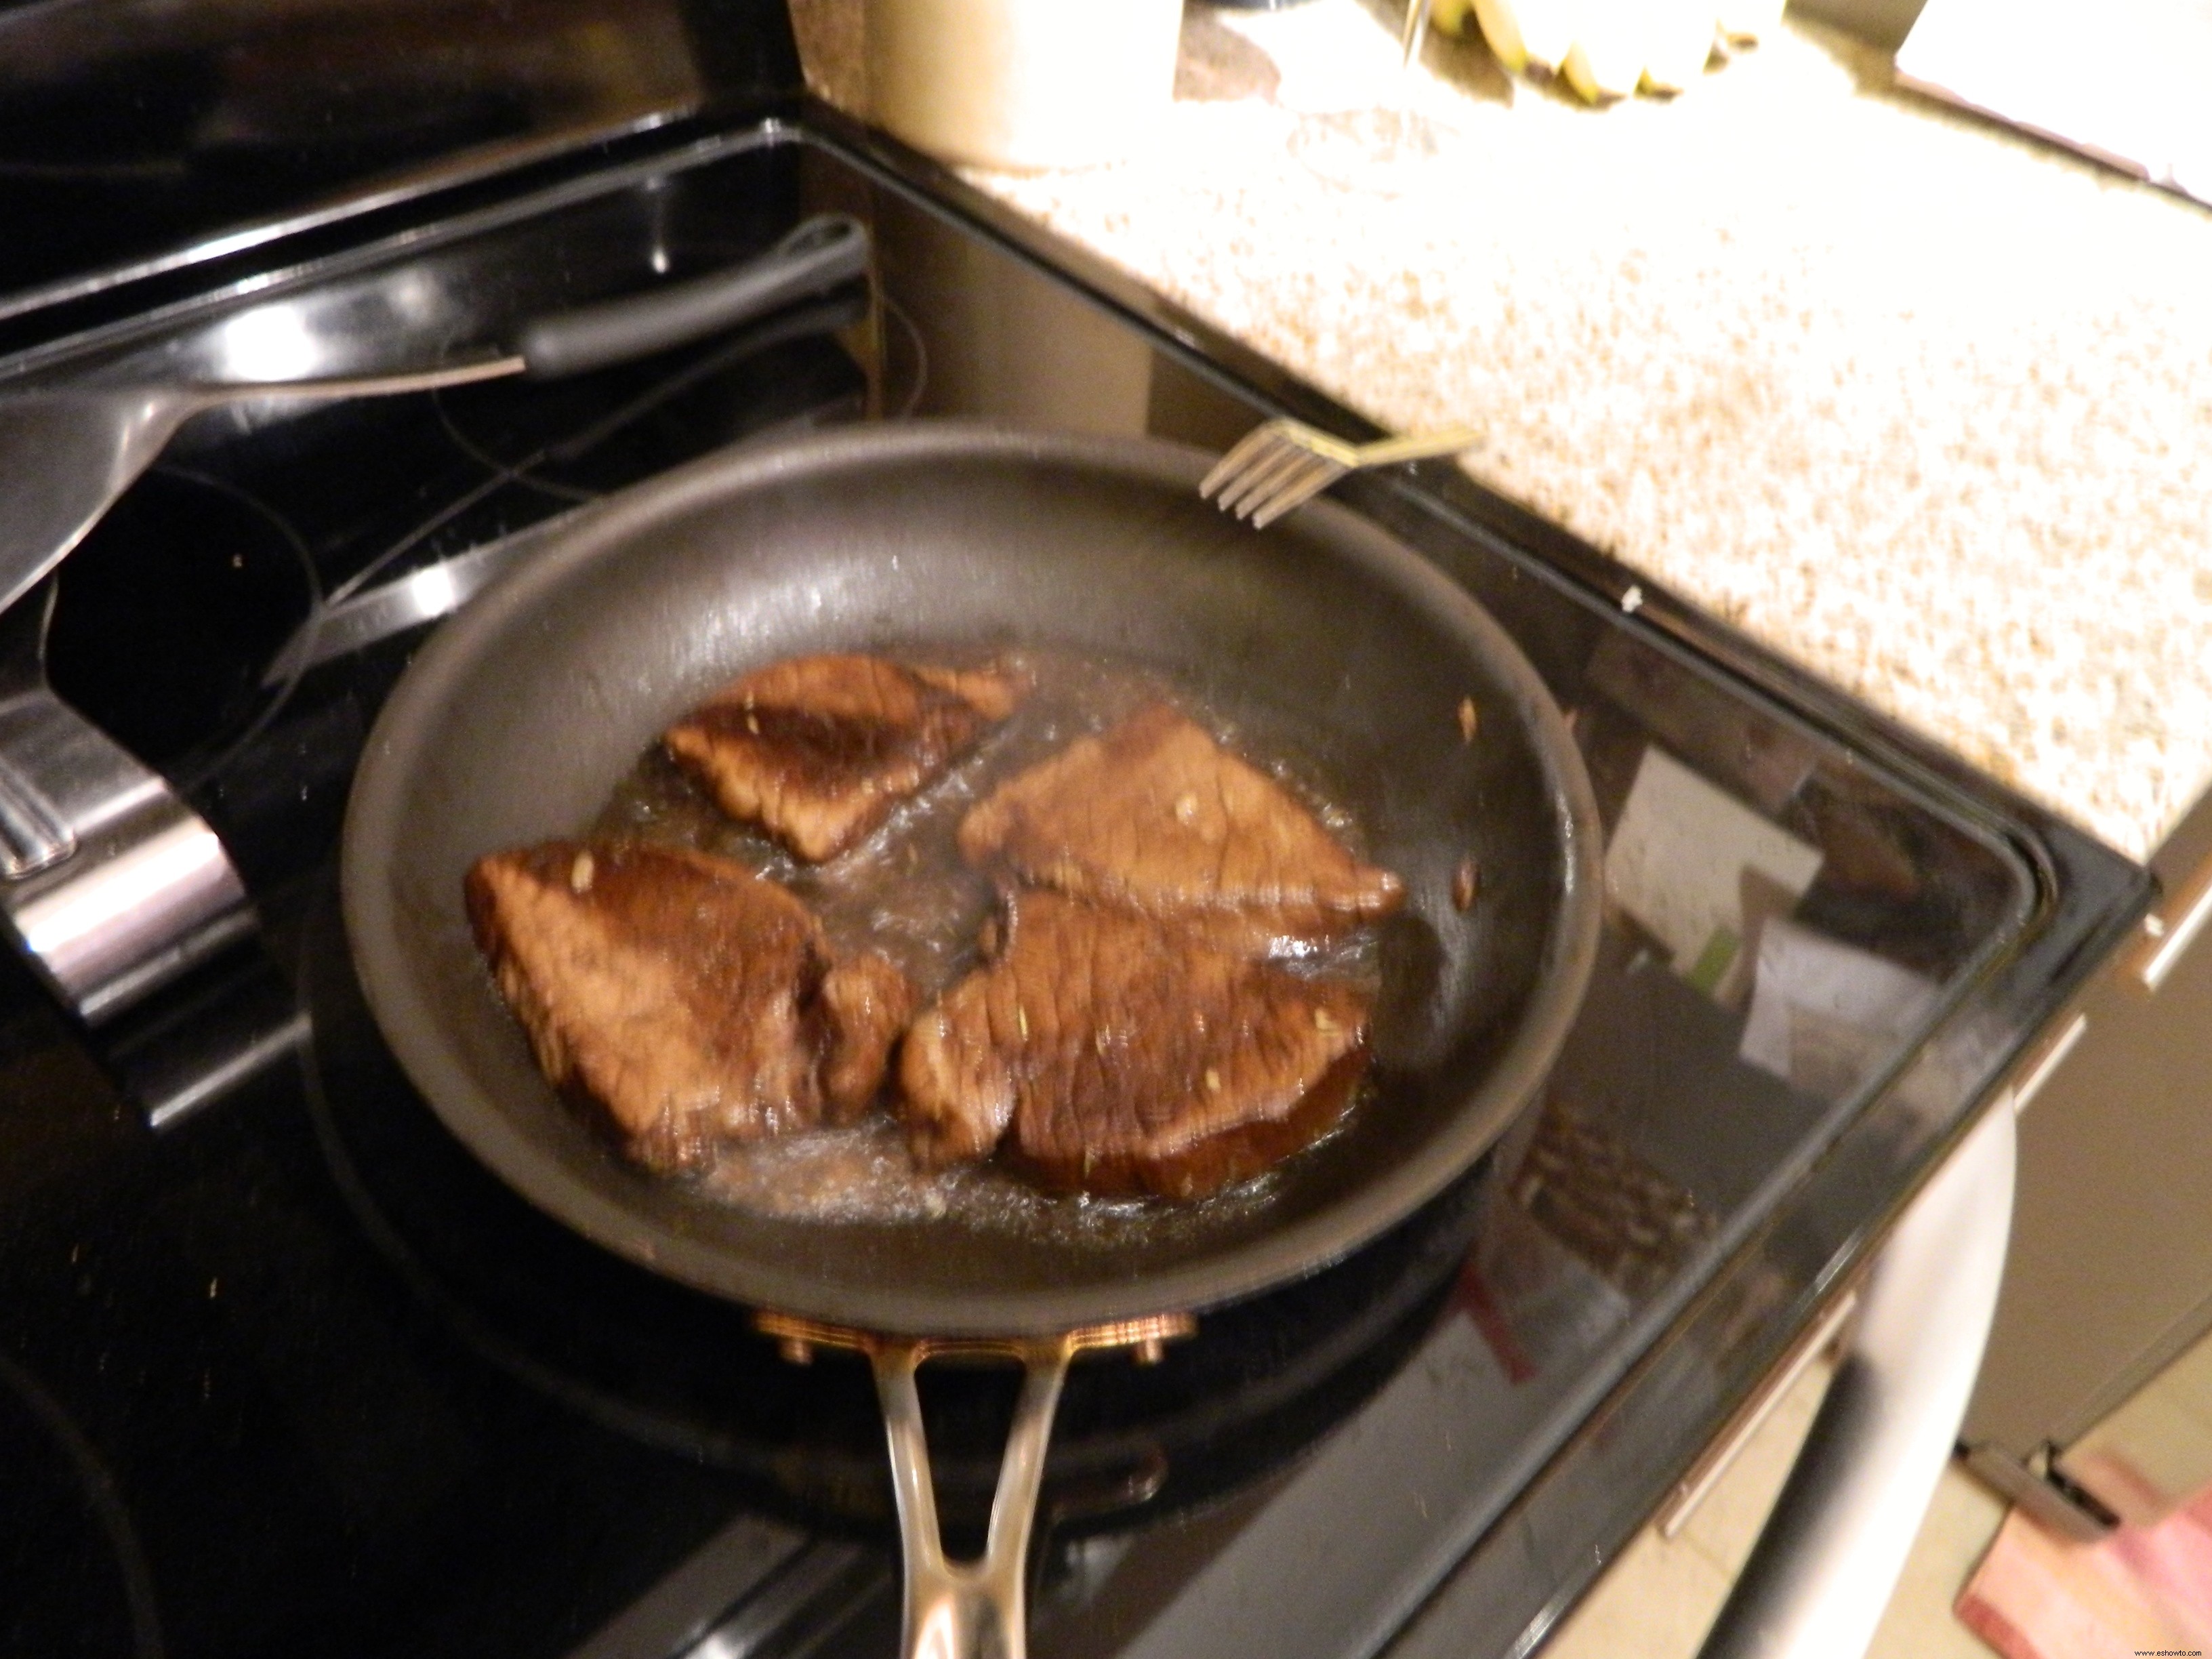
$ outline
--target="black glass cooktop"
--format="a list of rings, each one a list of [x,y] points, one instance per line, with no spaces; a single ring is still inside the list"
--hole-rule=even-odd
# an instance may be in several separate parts
[[[854,215],[872,236],[871,277],[709,340],[559,382],[505,382],[299,412],[252,406],[191,427],[63,568],[49,650],[58,690],[184,789],[228,843],[263,918],[259,939],[97,1035],[70,1022],[15,962],[0,962],[0,1651],[7,1654],[696,1656],[890,1652],[899,1607],[879,1422],[864,1367],[829,1355],[795,1367],[732,1309],[610,1258],[527,1207],[458,1148],[404,1084],[362,1008],[333,907],[331,865],[351,769],[378,708],[438,608],[489,568],[514,532],[709,450],[829,423],[957,415],[1223,447],[1264,415],[1291,411],[1359,436],[1357,421],[1162,304],[1021,228],[947,178],[817,112],[807,125],[704,135],[447,219],[428,209],[365,244],[269,259],[265,282],[139,325],[111,322],[77,358],[107,362],[211,327],[343,368],[395,348],[348,331],[369,300],[399,296],[488,341],[522,315],[728,264],[823,211]],[[1158,1366],[1087,1361],[1071,1381],[1048,1468],[1031,1618],[1039,1656],[1508,1654],[1538,1638],[1767,1370],[2142,892],[2129,866],[1437,465],[1338,489],[1464,584],[1515,634],[1571,716],[1608,826],[1607,926],[1594,988],[1547,1088],[1495,1155],[1394,1234],[1313,1279],[1211,1316]],[[988,1369],[925,1377],[940,1488],[956,1539],[979,1528],[1012,1384]],[[72,347],[46,343],[44,373],[70,373]]]

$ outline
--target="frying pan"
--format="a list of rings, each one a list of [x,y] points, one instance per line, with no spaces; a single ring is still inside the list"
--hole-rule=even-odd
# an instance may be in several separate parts
[[[1600,830],[1589,785],[1565,722],[1528,660],[1470,597],[1413,552],[1337,504],[1320,500],[1259,533],[1203,505],[1194,490],[1212,457],[1158,442],[1048,436],[959,422],[865,427],[722,453],[592,507],[431,639],[386,704],[357,775],[345,828],[341,883],[349,941],[370,1009],[404,1069],[450,1130],[514,1188],[568,1226],[635,1262],[750,1307],[795,1359],[830,1344],[869,1353],[884,1406],[906,1554],[908,1652],[1021,1654],[1024,1557],[1051,1414],[1068,1361],[1086,1347],[1157,1349],[1200,1311],[1311,1273],[1378,1235],[1468,1168],[1504,1130],[1544,1077],[1581,1000],[1596,948]],[[1408,904],[1385,930],[1374,1036],[1376,1091],[1340,1133],[1273,1173],[1259,1199],[1157,1206],[1109,1237],[960,1212],[900,1222],[791,1218],[739,1209],[625,1164],[546,1085],[477,956],[461,903],[463,872],[489,850],[579,831],[669,721],[738,673],[799,653],[872,648],[918,656],[1023,644],[1096,653],[1158,672],[1243,731],[1289,734],[1363,828],[1368,856],[1405,878]],[[1003,1354],[1029,1369],[981,1562],[947,1563],[939,1547],[914,1372],[944,1352]],[[1474,859],[1480,896],[1463,913],[1452,902],[1455,872]]]

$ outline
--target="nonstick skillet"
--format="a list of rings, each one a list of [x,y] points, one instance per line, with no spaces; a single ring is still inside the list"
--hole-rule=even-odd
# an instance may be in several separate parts
[[[1194,489],[1212,457],[1157,442],[1046,436],[963,423],[865,427],[723,453],[586,509],[428,643],[384,708],[357,775],[344,833],[342,885],[349,941],[369,1006],[404,1069],[448,1128],[507,1182],[566,1224],[634,1262],[750,1307],[796,1358],[824,1343],[863,1349],[878,1368],[906,1544],[909,1652],[1021,1652],[1023,1558],[1051,1412],[1068,1359],[1089,1346],[1158,1347],[1201,1311],[1307,1274],[1370,1241],[1471,1167],[1526,1104],[1554,1057],[1586,987],[1599,927],[1599,827],[1588,780],[1563,719],[1526,659],[1471,598],[1406,547],[1332,501],[1317,501],[1260,533],[1200,502]],[[462,873],[484,852],[583,830],[666,723],[734,675],[781,658],[830,649],[878,649],[916,657],[1015,646],[1097,654],[1153,671],[1236,726],[1296,732],[1366,836],[1366,854],[1406,879],[1408,905],[1384,934],[1373,1093],[1340,1133],[1274,1172],[1259,1200],[1158,1206],[1104,1236],[960,1212],[890,1223],[761,1215],[625,1164],[544,1081],[472,945],[462,904]],[[971,1568],[942,1560],[913,1380],[921,1360],[948,1351],[1006,1354],[1030,1368],[984,1559]],[[1453,903],[1454,878],[1473,859],[1480,896],[1464,913]]]

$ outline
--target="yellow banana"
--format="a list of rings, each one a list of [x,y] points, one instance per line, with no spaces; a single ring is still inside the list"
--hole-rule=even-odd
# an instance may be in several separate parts
[[[1493,54],[1510,73],[1522,73],[1532,65],[1557,73],[1588,103],[1620,98],[1639,90],[1676,93],[1693,85],[1705,71],[1716,40],[1751,41],[1778,27],[1784,0],[1432,0],[1431,25],[1445,32],[1460,35],[1472,15]]]

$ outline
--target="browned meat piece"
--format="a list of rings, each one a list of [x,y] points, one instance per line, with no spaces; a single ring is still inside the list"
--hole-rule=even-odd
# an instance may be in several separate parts
[[[792,894],[734,864],[679,848],[557,841],[480,859],[466,877],[467,907],[476,934],[549,1079],[599,1103],[631,1154],[658,1170],[694,1168],[710,1161],[716,1143],[754,1139],[855,1115],[876,1091],[912,994],[894,967],[873,955],[833,965],[819,924]]]
[[[1007,866],[1024,879],[1202,927],[1207,936],[1227,948],[1268,950],[1281,942],[1322,939],[1390,914],[1403,902],[1403,883],[1392,872],[1358,863],[1280,784],[1221,748],[1207,732],[1164,704],[1143,708],[1101,736],[1085,738],[1005,783],[968,814],[958,832],[962,853],[973,865]]]
[[[1009,1155],[1050,1187],[1192,1198],[1256,1174],[1324,1134],[1342,1116],[1367,1061],[1368,997],[1346,983],[1304,978],[1260,960],[1211,948],[1189,933],[1132,912],[1030,890],[1014,899],[1006,945],[996,962],[958,983],[909,1028],[900,1064],[901,1105],[916,1153],[927,1164],[988,1155],[1010,1133]]]
[[[820,998],[829,1031],[821,1075],[829,1121],[844,1124],[858,1118],[874,1097],[884,1077],[890,1050],[915,1013],[915,996],[911,982],[888,958],[873,951],[831,967],[821,981]]]
[[[1006,672],[912,668],[864,655],[823,655],[782,661],[736,680],[669,729],[663,738],[668,751],[706,785],[725,812],[759,825],[804,860],[818,862],[833,857],[875,829],[899,800],[920,790],[1018,705],[1027,686]]]

